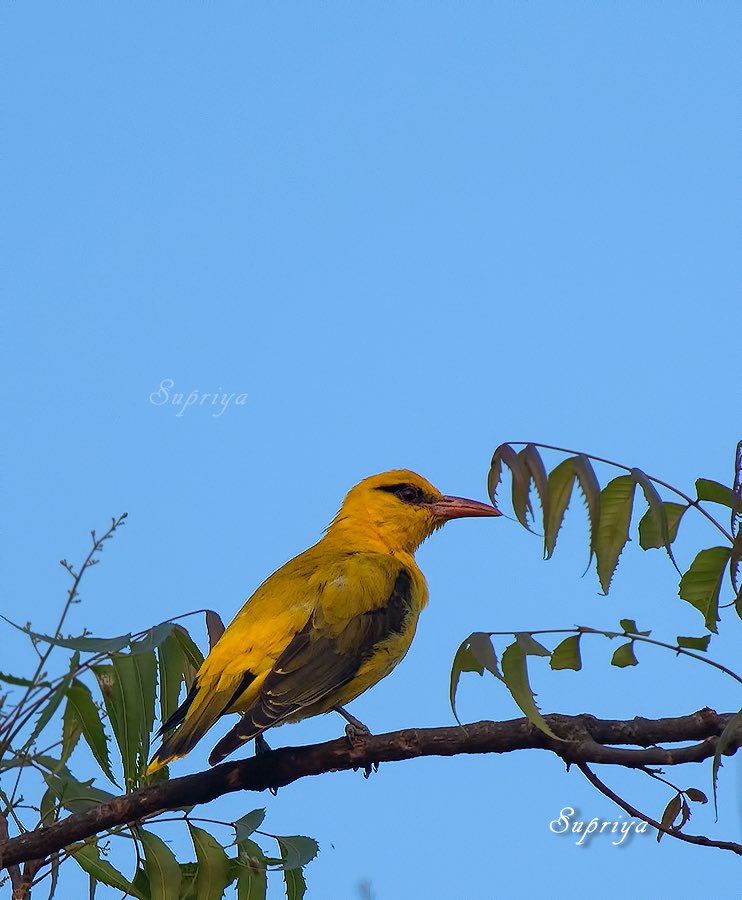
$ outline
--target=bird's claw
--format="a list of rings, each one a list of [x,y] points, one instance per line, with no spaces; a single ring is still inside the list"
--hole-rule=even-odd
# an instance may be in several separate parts
[[[346,735],[351,746],[354,746],[358,743],[363,742],[371,733],[367,726],[357,720],[355,722],[347,724],[345,728]]]
[[[255,736],[255,756],[257,757],[266,753],[271,752],[271,747],[261,733]],[[278,792],[278,788],[274,787],[269,787],[268,790],[274,796],[276,796]]]

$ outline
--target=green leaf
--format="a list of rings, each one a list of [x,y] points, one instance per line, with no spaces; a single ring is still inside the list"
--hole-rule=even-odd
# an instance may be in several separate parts
[[[574,458],[574,468],[578,483],[586,501],[590,528],[590,563],[597,550],[598,531],[602,514],[602,505],[603,501],[599,483],[589,458],[582,453]]]
[[[313,838],[298,835],[294,836],[275,836],[281,850],[282,866],[285,870],[300,869],[316,857],[319,851],[319,845]]]
[[[517,641],[523,650],[526,656],[531,655],[542,657],[549,657],[551,652],[539,642],[535,640],[529,632],[516,632],[515,635]]]
[[[196,891],[196,882],[198,874],[198,864],[194,862],[180,863],[179,867],[181,875],[180,900],[199,900]]]
[[[77,745],[82,734],[82,725],[73,704],[68,701],[63,715],[62,730],[62,742],[61,759],[64,763],[67,761]]]
[[[634,642],[630,641],[617,648],[612,657],[611,661],[611,665],[622,668],[637,665],[638,661],[635,655],[633,647]]]
[[[223,848],[211,834],[189,822],[188,826],[196,853],[198,868],[195,885],[197,900],[221,900],[225,888],[233,879],[228,858]]]
[[[631,475],[619,476],[608,483],[601,493],[600,510],[600,517],[595,544],[595,552],[597,559],[597,572],[603,592],[607,594],[622,551],[629,538],[629,531],[636,483]]]
[[[144,899],[144,895],[139,892],[132,883],[128,880],[107,861],[101,857],[100,850],[96,844],[88,843],[67,848],[71,855],[84,871],[95,881],[125,892],[131,896]]]
[[[129,644],[131,634],[124,635],[112,638],[100,638],[81,636],[64,638],[59,636],[55,637],[46,635],[32,631],[30,629],[19,626],[4,616],[0,615],[1,618],[17,629],[28,635],[32,640],[82,652],[109,653],[116,652]]]
[[[691,801],[698,802],[705,805],[708,801],[706,794],[702,791],[696,788],[687,788],[685,792],[687,796]]]
[[[677,646],[682,648],[706,651],[711,639],[711,635],[707,635],[700,637],[677,636]]]
[[[516,640],[513,644],[509,645],[504,652],[502,659],[502,671],[505,682],[513,698],[522,711],[535,726],[551,737],[558,739],[542,716],[536,704],[534,694],[529,684],[526,659],[527,654],[523,647],[523,642]],[[545,655],[549,655],[547,650]]]
[[[561,670],[568,669],[579,671],[582,667],[580,648],[580,641],[581,635],[577,634],[569,637],[564,640],[552,651],[550,665],[553,670]]]
[[[91,782],[79,782],[70,775],[54,774],[46,772],[42,774],[48,786],[57,798],[60,804],[73,813],[80,812],[109,801],[115,796],[106,791],[93,787]]]
[[[156,649],[173,633],[175,626],[172,622],[164,622],[150,629],[144,634],[142,638],[131,642],[129,651],[131,655],[151,652]]]
[[[29,744],[33,743],[49,722],[59,707],[73,678],[73,674],[77,669],[79,665],[79,652],[76,651],[71,657],[68,672],[64,679],[60,682],[50,696],[48,702],[42,711],[35,725],[28,742]]]
[[[237,843],[238,853],[237,860],[238,864],[237,871],[237,894],[238,900],[265,900],[267,891],[267,865],[266,858],[261,848],[251,840],[242,840]]]
[[[696,480],[697,499],[701,501],[707,501],[716,503],[735,510],[737,503],[734,492],[731,488],[712,480],[700,478]]]
[[[713,547],[699,552],[689,569],[680,579],[679,596],[690,603],[703,614],[706,628],[710,631],[717,632],[719,594],[724,571],[731,555],[730,547]]]
[[[536,446],[528,443],[519,455],[522,459],[530,478],[533,482],[538,495],[542,511],[543,527],[545,532],[550,506],[548,479],[545,467]]]
[[[665,505],[651,479],[641,470],[633,467],[631,474],[637,484],[641,487],[648,506],[648,511],[660,536],[661,544],[665,549],[674,566],[678,569],[672,552],[669,522]]]
[[[480,632],[473,632],[469,638],[469,647],[477,662],[481,664],[483,668],[500,680],[503,680],[499,669],[497,656],[492,645],[491,637],[488,633]]]
[[[671,829],[674,825],[681,811],[681,798],[680,794],[676,794],[668,803],[663,813],[661,820],[661,824],[665,827]],[[658,830],[657,841],[659,843],[664,833]]]
[[[174,637],[177,639],[185,656],[188,666],[184,671],[184,678],[186,683],[186,687],[190,690],[196,674],[204,660],[203,655],[186,630],[181,625],[176,625],[173,632]]]
[[[259,828],[265,818],[266,812],[265,808],[259,808],[250,812],[233,823],[235,830],[235,839],[238,843],[244,840],[258,828]]]
[[[471,649],[470,644],[470,638],[466,638],[459,647],[455,655],[452,665],[450,677],[450,702],[452,710],[457,722],[461,725],[456,709],[456,695],[461,674],[464,672],[475,672],[482,676],[484,671],[484,666],[477,658]]]
[[[182,647],[176,636],[171,634],[159,646],[157,655],[158,663],[159,689],[159,705],[160,721],[165,723],[175,711],[179,704],[180,690],[187,664],[185,655]]]
[[[283,873],[286,896],[286,900],[302,900],[306,894],[307,886],[301,869],[284,869]]]
[[[544,555],[547,560],[553,555],[559,530],[561,528],[565,512],[568,507],[575,479],[574,457],[565,460],[555,467],[548,477],[549,509],[545,516],[544,537]]]
[[[93,700],[92,695],[88,687],[76,679],[67,691],[68,708],[73,707],[82,728],[82,732],[89,747],[94,757],[104,773],[112,783],[116,783],[111,768],[108,747],[108,739],[98,709]]]
[[[666,546],[662,533],[662,526],[658,514],[650,507],[639,522],[639,544],[643,550],[658,549]],[[687,505],[672,502],[662,501],[662,507],[667,524],[667,534],[670,545],[676,539],[680,522],[686,511],[691,507]]]
[[[150,885],[150,895],[149,900],[179,900],[182,879],[181,870],[176,858],[170,849],[157,835],[139,828],[136,834],[142,844],[144,852],[144,869]]]
[[[35,682],[31,680],[24,678],[0,672],[0,681],[16,686],[31,687],[50,687],[50,682],[46,681],[39,681]]]
[[[714,804],[715,810],[718,818],[718,807],[717,786],[719,770],[722,766],[721,758],[725,753],[740,737],[739,733],[742,728],[742,709],[729,720],[717,741],[713,759],[712,772],[712,781]]]
[[[527,529],[531,530],[528,520],[529,512],[533,517],[533,511],[529,500],[530,480],[530,475],[522,457],[518,454],[507,444],[502,444],[495,451],[492,460],[488,481],[488,491],[493,503],[495,503],[495,494],[501,478],[501,467],[503,463],[510,469],[512,477],[512,503],[515,514],[521,524]]]
[[[622,618],[619,623],[624,633],[637,635],[648,636],[651,634],[651,630],[643,631],[639,630],[635,620],[627,618]]]
[[[156,687],[155,660],[154,653],[142,653],[134,656],[119,654],[112,657],[112,666],[95,666],[94,672],[101,688],[105,704],[122,758],[126,790],[130,790],[138,784],[141,772],[145,769],[149,750],[150,736],[154,722],[154,708]]]

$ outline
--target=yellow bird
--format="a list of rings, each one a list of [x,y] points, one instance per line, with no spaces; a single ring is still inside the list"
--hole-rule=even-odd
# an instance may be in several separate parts
[[[265,745],[261,734],[270,727],[335,710],[347,719],[349,736],[366,727],[342,707],[390,673],[407,653],[428,594],[425,578],[412,556],[420,544],[438,528],[453,518],[501,515],[493,505],[443,494],[425,479],[410,470],[394,470],[365,479],[351,489],[321,540],[274,572],[245,603],[203,663],[184,702],[162,726],[163,742],[148,766],[148,774],[187,754],[223,714],[240,713],[242,718],[214,747],[209,759],[212,766],[255,737],[257,750]]]

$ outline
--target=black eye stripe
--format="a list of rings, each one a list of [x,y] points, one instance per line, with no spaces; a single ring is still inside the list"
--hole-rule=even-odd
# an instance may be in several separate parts
[[[398,483],[396,484],[379,486],[376,490],[381,490],[395,495],[404,502],[413,503],[432,502],[432,498],[428,497],[420,487],[409,483]]]

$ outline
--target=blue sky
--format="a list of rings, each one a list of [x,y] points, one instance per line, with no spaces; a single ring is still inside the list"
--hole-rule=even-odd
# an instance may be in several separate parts
[[[691,489],[697,475],[728,481],[739,425],[739,14],[732,3],[354,3],[5,5],[5,224],[3,576],[6,609],[42,629],[54,623],[67,585],[57,559],[82,557],[89,531],[126,509],[130,520],[86,585],[72,625],[114,635],[205,605],[229,618],[267,573],[317,539],[349,487],[366,474],[404,465],[419,471],[447,492],[483,498],[490,454],[504,440],[531,439],[611,456]],[[612,820],[616,809],[546,753],[388,764],[369,782],[351,773],[306,781],[270,797],[233,796],[217,805],[225,819],[266,804],[268,831],[313,834],[323,850],[307,870],[311,896],[345,900],[367,879],[377,899],[536,897],[546,888],[576,897],[642,895],[698,896],[707,889],[709,866],[721,891],[739,883],[732,855],[639,836],[619,850],[600,840],[582,849],[548,831],[548,823],[566,805]],[[507,520],[454,522],[419,551],[432,596],[410,655],[395,673],[352,707],[375,730],[449,724],[448,671],[456,647],[471,631],[614,624],[628,614],[660,636],[701,632],[699,615],[676,600],[672,567],[659,555],[628,548],[609,599],[600,597],[593,572],[585,576],[585,525],[577,503],[552,563],[542,563],[538,541]],[[534,677],[543,709],[621,717],[739,708],[739,696],[719,678],[648,651],[637,670],[616,672],[597,651],[589,671]],[[460,708],[467,719],[514,717],[518,712],[500,684],[464,680]],[[149,402],[165,378],[180,392],[248,394],[224,411]],[[325,717],[276,732],[272,742],[303,743],[337,736],[341,722]],[[739,773],[732,762],[724,769],[730,798],[719,819],[725,837],[740,840]],[[621,772],[611,781],[657,814],[669,796]],[[733,662],[741,625],[728,614],[716,657]],[[701,522],[679,549],[683,562],[715,539]],[[196,771],[212,745],[208,740],[176,773]],[[691,823],[699,832],[713,829],[712,814],[703,810]],[[709,770],[698,768],[684,777],[708,788]],[[6,668],[24,661],[8,636]]]

